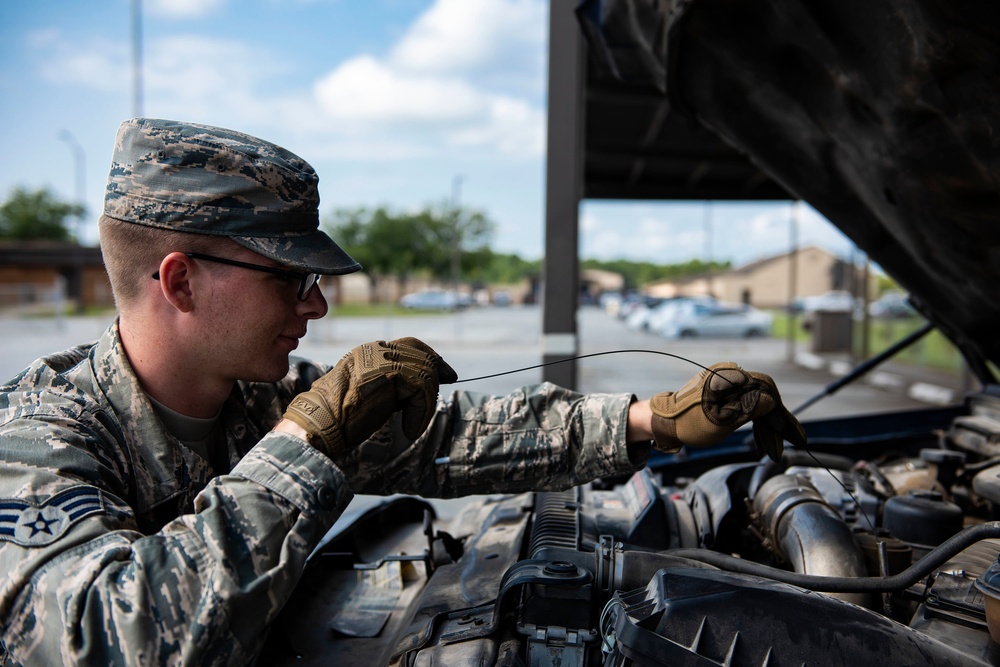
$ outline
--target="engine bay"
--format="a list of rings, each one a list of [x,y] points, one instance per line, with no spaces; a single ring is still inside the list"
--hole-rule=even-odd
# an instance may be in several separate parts
[[[998,7],[996,2],[816,3],[734,0],[579,2],[578,11],[588,44],[587,102],[608,103],[601,153],[632,160],[623,171],[634,184],[655,154],[687,156],[692,126],[711,132],[827,217],[904,288],[919,311],[954,343],[983,388],[957,407],[804,422],[809,450],[787,448],[780,461],[757,460],[743,430],[714,448],[653,457],[644,470],[626,479],[604,479],[569,491],[469,498],[452,520],[438,519],[431,501],[395,497],[339,524],[314,553],[298,587],[271,630],[260,665],[545,666],[1000,664],[1000,600],[1000,392],[995,373],[1000,351],[994,295],[997,291],[996,82]],[[671,170],[649,172],[643,198],[672,199]],[[708,169],[699,164],[682,182],[700,181]],[[881,362],[881,354],[857,368],[854,377]],[[666,119],[679,115],[677,143]]]
[[[688,665],[999,664],[1000,646],[991,641],[986,610],[990,587],[979,585],[1000,551],[1000,427],[1000,391],[990,386],[957,411],[893,416],[891,420],[856,424],[849,438],[840,419],[834,431],[810,426],[810,450],[787,449],[780,462],[751,460],[736,446],[656,462],[626,480],[604,480],[565,491],[471,498],[450,522],[439,521],[427,500],[409,497],[391,498],[332,532],[314,554],[296,592],[272,630],[261,664],[516,665]]]

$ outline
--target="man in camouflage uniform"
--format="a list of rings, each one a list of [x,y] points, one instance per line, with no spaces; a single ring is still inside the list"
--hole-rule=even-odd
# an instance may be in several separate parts
[[[643,467],[652,444],[664,450],[715,442],[752,418],[764,449],[776,456],[784,437],[798,438],[798,424],[786,413],[770,378],[725,363],[703,372],[682,389],[640,401],[629,395],[582,395],[544,383],[500,398],[459,391],[439,401],[438,385],[456,380],[455,372],[429,347],[413,338],[359,345],[332,368],[289,357],[310,320],[327,314],[326,301],[315,285],[320,275],[349,273],[361,268],[318,228],[317,176],[304,160],[273,144],[222,128],[137,118],[123,123],[118,133],[101,224],[102,246],[119,313],[101,339],[39,360],[0,388],[0,637],[9,662],[27,665],[84,664],[246,664],[254,659],[272,622],[298,581],[307,557],[355,493],[407,493],[443,497],[474,493],[562,488]]]

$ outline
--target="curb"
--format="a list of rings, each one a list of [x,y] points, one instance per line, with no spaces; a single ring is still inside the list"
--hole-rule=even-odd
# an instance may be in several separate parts
[[[920,381],[914,381],[901,374],[874,370],[857,380],[887,391],[906,394],[911,399],[935,405],[949,405],[955,403],[957,393],[953,388]],[[851,371],[853,365],[843,360],[828,360],[819,355],[806,352],[796,353],[794,361],[797,365],[810,370],[824,371],[835,377],[843,377]]]

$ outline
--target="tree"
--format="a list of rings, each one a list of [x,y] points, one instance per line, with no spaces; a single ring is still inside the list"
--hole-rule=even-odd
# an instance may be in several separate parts
[[[68,217],[83,216],[85,211],[81,204],[72,204],[61,201],[45,188],[33,191],[18,186],[0,207],[0,239],[26,240],[41,239],[68,241],[74,238],[65,222]]]
[[[481,266],[482,282],[508,284],[515,283],[524,279],[539,276],[542,270],[542,259],[526,260],[515,254],[490,253],[488,261],[484,261]]]
[[[425,209],[426,221],[431,240],[430,248],[432,252],[428,257],[428,267],[432,275],[440,279],[456,282],[465,278],[476,277],[481,273],[482,268],[492,255],[489,246],[492,235],[494,224],[483,212],[452,206],[446,203],[436,210],[432,209]]]
[[[383,206],[373,210],[362,208],[336,210],[332,223],[326,225],[328,232],[346,252],[361,264],[369,279],[372,301],[378,302],[378,281],[383,276],[396,276],[404,284],[410,275],[421,267],[421,256],[424,251],[426,234],[420,228],[424,225],[418,216],[392,214]]]
[[[426,207],[416,213],[395,213],[384,207],[373,208],[341,209],[334,212],[333,220],[323,225],[339,245],[362,265],[369,278],[373,301],[377,301],[379,279],[385,276],[395,276],[405,290],[406,281],[412,276],[421,273],[441,279],[452,279],[458,274],[469,275],[489,256],[488,240],[493,226],[484,213],[463,209]]]
[[[714,261],[707,263],[699,259],[693,259],[683,263],[668,265],[655,264],[651,262],[638,262],[624,259],[605,261],[589,259],[581,262],[581,268],[601,269],[618,273],[624,277],[626,289],[634,289],[650,283],[662,280],[675,280],[727,270],[732,266],[730,261],[720,262]]]

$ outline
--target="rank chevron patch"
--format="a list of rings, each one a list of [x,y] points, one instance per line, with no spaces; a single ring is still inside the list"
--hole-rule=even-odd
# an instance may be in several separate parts
[[[99,490],[90,486],[75,486],[58,493],[39,505],[19,499],[0,499],[0,540],[31,547],[48,545],[55,541],[74,523],[87,516],[104,511],[104,502]]]

